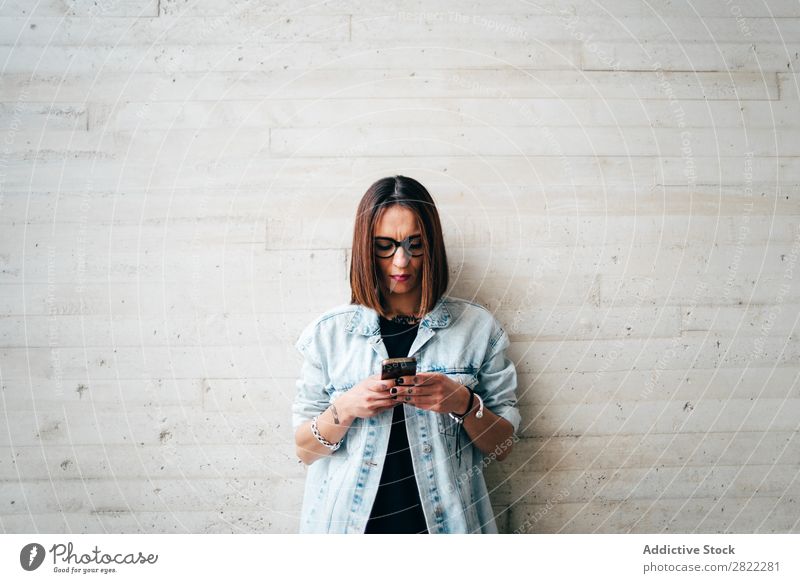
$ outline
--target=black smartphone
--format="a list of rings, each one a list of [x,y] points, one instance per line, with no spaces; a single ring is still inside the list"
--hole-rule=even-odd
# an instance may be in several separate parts
[[[416,359],[412,357],[405,357],[401,358],[393,358],[382,360],[382,367],[381,380],[395,379],[401,376],[412,376],[416,374]]]

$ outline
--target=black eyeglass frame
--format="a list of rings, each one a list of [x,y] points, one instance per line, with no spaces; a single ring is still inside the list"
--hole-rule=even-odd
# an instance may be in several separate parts
[[[393,258],[399,247],[402,246],[409,255],[413,257],[421,257],[424,253],[424,249],[420,248],[416,254],[411,248],[411,243],[412,239],[419,239],[420,243],[422,240],[421,235],[414,235],[407,237],[400,242],[388,237],[373,237],[373,247],[376,256],[380,258]],[[374,244],[379,241],[393,244],[391,250],[383,251],[379,251]],[[388,253],[388,255],[382,255],[379,253]]]

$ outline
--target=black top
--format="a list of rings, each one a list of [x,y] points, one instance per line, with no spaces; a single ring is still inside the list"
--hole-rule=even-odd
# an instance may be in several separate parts
[[[428,533],[412,463],[405,423],[403,404],[394,407],[392,424],[386,457],[377,494],[366,528],[365,533],[397,533],[401,534]],[[380,316],[381,332],[389,358],[406,357],[417,334],[418,324],[398,324]]]

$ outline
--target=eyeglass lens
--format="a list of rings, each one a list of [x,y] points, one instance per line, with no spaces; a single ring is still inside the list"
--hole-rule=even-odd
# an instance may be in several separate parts
[[[393,257],[398,246],[402,246],[411,256],[417,257],[423,255],[423,247],[421,239],[418,235],[414,237],[408,237],[400,242],[387,237],[376,237],[374,240],[374,247],[376,255],[383,258]]]

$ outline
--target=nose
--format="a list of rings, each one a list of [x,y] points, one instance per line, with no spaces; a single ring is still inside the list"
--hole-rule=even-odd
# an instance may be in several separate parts
[[[399,247],[396,251],[393,259],[393,263],[396,267],[401,268],[405,268],[410,261],[411,257],[409,253],[403,247]]]

